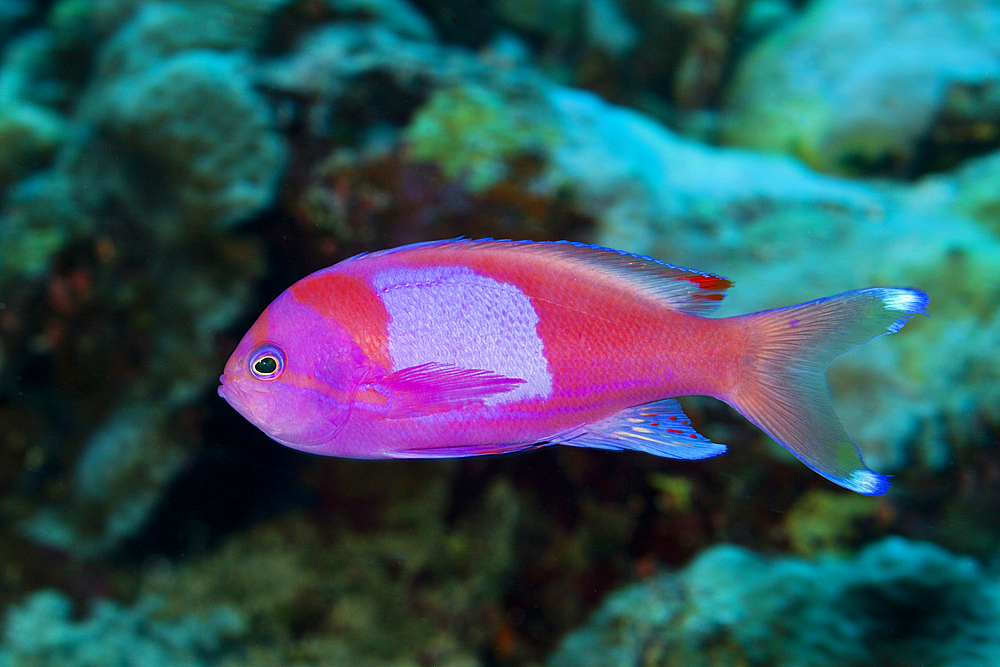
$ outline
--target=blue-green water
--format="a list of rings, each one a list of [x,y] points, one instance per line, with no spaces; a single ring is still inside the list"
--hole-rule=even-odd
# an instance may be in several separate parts
[[[0,2],[0,665],[266,665],[408,667],[749,665],[763,667],[1000,665],[1000,70],[1000,3],[995,0],[491,0],[479,3],[390,0],[61,0]],[[725,457],[677,462],[638,453],[552,447],[512,456],[438,461],[352,461],[310,456],[273,443],[215,395],[224,362],[263,308],[297,278],[360,252],[456,236],[585,241],[646,255],[732,279],[720,316],[747,313],[875,285],[914,287],[930,295],[930,316],[839,358],[826,373],[836,411],[872,469],[892,476],[889,494],[867,498],[839,488],[807,469],[729,407],[705,397],[683,401],[698,431],[730,448]]]

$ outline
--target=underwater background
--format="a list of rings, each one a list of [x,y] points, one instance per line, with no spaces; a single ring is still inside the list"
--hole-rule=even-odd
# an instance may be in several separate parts
[[[1000,664],[1000,0],[0,0],[0,667],[314,666],[405,667],[945,667]],[[726,457],[678,462],[638,453],[551,447],[520,455],[444,461],[352,461],[306,455],[275,444],[215,395],[224,362],[261,310],[295,280],[358,252],[457,236],[595,242],[724,276],[736,282],[719,314],[732,316],[874,285],[912,286],[929,293],[931,317],[838,359],[827,373],[835,407],[872,469],[893,476],[888,496],[863,497],[824,481],[724,404],[699,397],[683,400],[700,433],[731,446]]]

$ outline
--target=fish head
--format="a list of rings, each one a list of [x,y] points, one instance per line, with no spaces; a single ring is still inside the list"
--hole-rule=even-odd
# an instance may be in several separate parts
[[[339,323],[296,301],[287,292],[272,302],[243,338],[229,359],[220,380],[219,395],[243,416],[273,439],[289,447],[309,451],[334,440],[348,419],[356,390],[368,373],[370,364],[359,347]]]

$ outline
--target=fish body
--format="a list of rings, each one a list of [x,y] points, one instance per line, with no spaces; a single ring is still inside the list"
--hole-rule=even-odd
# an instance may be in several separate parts
[[[786,308],[730,318],[708,318],[732,283],[725,279],[619,251],[581,244],[457,240],[417,244],[352,258],[301,279],[272,302],[242,340],[226,365],[218,393],[245,417],[281,444],[312,453],[357,458],[456,457],[509,452],[545,444],[639,450],[666,457],[694,459],[722,454],[726,448],[696,433],[674,397],[705,394],[728,402],[820,474],[859,493],[881,494],[889,487],[886,478],[868,469],[830,406],[823,371],[836,355],[873,337],[899,330],[913,313],[925,313],[927,296],[906,288],[869,288]]]

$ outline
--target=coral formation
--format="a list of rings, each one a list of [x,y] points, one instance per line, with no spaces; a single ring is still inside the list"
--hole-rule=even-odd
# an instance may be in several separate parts
[[[374,490],[348,476],[366,472],[351,464],[339,470],[340,494],[363,504],[365,523],[374,524],[369,531],[348,531],[345,526],[321,526],[300,515],[282,518],[231,539],[206,558],[176,567],[154,568],[145,576],[144,595],[166,599],[169,610],[211,609],[225,603],[243,612],[253,637],[245,646],[249,664],[365,665],[371,667],[416,667],[427,662],[448,667],[472,667],[481,664],[468,647],[486,643],[497,630],[501,584],[513,565],[510,543],[520,517],[519,504],[509,485],[497,481],[456,527],[447,527],[449,465],[437,465],[422,478],[409,479],[403,466],[382,466],[381,478],[392,485],[388,498],[365,498]]]
[[[507,163],[514,158],[526,154],[546,155],[559,138],[559,129],[548,107],[541,104],[516,106],[489,89],[474,85],[436,91],[418,111],[403,135],[409,146],[414,159],[431,161],[439,164],[445,176],[453,180],[463,180],[472,192],[482,191],[507,176]]]
[[[863,0],[822,0],[811,4],[802,16],[763,40],[741,61],[726,95],[725,137],[731,144],[792,154],[821,170],[842,173],[882,173],[904,175],[921,171],[916,163],[928,149],[920,143],[934,140],[934,128],[944,123],[969,129],[984,124],[995,128],[1000,118],[995,97],[1000,74],[995,54],[1000,45],[1000,9],[993,2],[940,0],[915,3],[908,0],[890,0],[874,3]],[[980,135],[978,153],[996,146],[995,130]]]
[[[569,635],[549,662],[550,667],[711,665],[777,667],[807,667],[920,664],[929,667],[984,667],[991,664],[1000,649],[1000,583],[969,558],[954,555],[933,544],[890,538],[865,548],[854,559],[825,559],[814,563],[788,557],[769,561],[744,548],[724,544],[707,550],[678,574],[661,574],[611,595],[585,627]]]
[[[246,626],[241,615],[231,607],[217,607],[202,617],[187,614],[171,620],[156,617],[164,602],[155,598],[144,598],[131,607],[124,607],[106,600],[95,599],[86,619],[75,620],[72,615],[72,603],[65,595],[53,590],[43,590],[32,595],[22,606],[10,608],[7,612],[0,653],[0,667],[29,667],[44,665],[51,667],[110,667],[132,665],[155,667],[198,667],[217,664],[225,643],[245,634]]]
[[[697,2],[642,0],[498,0],[492,4],[498,19],[537,49],[539,66],[553,81],[589,89],[614,102],[637,108],[671,124],[702,136],[714,136],[717,124],[715,109],[731,71],[739,43],[760,38],[792,13],[792,8],[780,0],[705,0]]]
[[[1000,183],[1000,152],[995,152],[986,156],[969,161],[955,172],[953,180],[949,179],[955,190],[955,196],[952,204],[954,211],[960,215],[968,217],[980,223],[1000,238]]]
[[[860,525],[865,522],[875,524],[880,514],[886,514],[883,507],[852,494],[843,494],[816,488],[801,495],[789,510],[785,522],[791,548],[794,553],[807,557],[814,557],[824,554],[836,554],[847,553],[850,545],[859,541]]]
[[[189,50],[153,63],[139,74],[120,78],[96,88],[82,104],[82,119],[88,141],[68,147],[60,166],[88,185],[80,194],[88,209],[96,209],[108,200],[116,201],[124,213],[159,231],[175,234],[187,227],[224,229],[244,221],[271,201],[284,165],[284,144],[274,131],[262,98],[253,90],[240,57],[204,50]]]
[[[63,76],[63,86],[81,85],[65,130],[53,137],[53,167],[10,187],[1,216],[0,282],[7,316],[2,348],[17,359],[14,374],[39,363],[62,382],[60,391],[4,393],[13,404],[61,415],[59,421],[47,422],[33,455],[39,467],[61,477],[60,484],[32,485],[14,513],[27,533],[51,545],[94,556],[114,547],[139,530],[197,440],[195,424],[179,416],[214,378],[215,335],[241,313],[249,295],[249,280],[263,268],[255,241],[224,237],[221,233],[257,214],[273,201],[286,161],[284,141],[277,133],[266,101],[253,87],[247,50],[264,29],[263,18],[277,3],[263,3],[253,12],[239,5],[215,5],[203,21],[192,21],[194,5],[98,3],[70,7],[67,1],[56,8],[52,31],[30,34],[10,47],[15,64],[27,60],[21,51],[48,56],[4,73],[5,92],[33,103],[45,77]],[[83,83],[71,81],[66,67],[48,70],[41,65],[84,39],[86,25],[109,38],[91,49],[95,65],[93,76]],[[30,172],[39,166],[19,157],[19,167]],[[192,23],[198,30],[179,30]]]
[[[66,517],[67,508],[58,507],[42,509],[31,517],[23,527],[24,533],[44,544],[74,551],[82,555],[94,554],[135,534],[160,499],[163,488],[172,480],[185,458],[183,446],[168,434],[165,422],[166,415],[150,406],[129,406],[112,415],[84,446],[73,473],[72,501],[68,510],[72,515]]]
[[[158,1],[136,4],[135,8],[101,46],[96,56],[95,75],[98,80],[109,81],[130,76],[140,77],[132,82],[141,85],[145,76],[153,66],[185,51],[246,52],[261,48],[275,14],[288,0],[250,0],[226,2],[183,1],[179,2]],[[243,98],[252,123],[250,131],[267,136],[267,128],[258,118],[263,110],[259,99],[253,97],[247,105],[248,92],[241,92],[239,97]],[[246,85],[246,66],[242,72],[231,72],[231,86]],[[184,109],[181,100],[164,101],[164,108]],[[196,95],[185,102],[198,107],[206,102]],[[220,103],[226,104],[232,91],[223,89],[224,97]],[[122,97],[123,91],[114,91],[112,97]],[[184,91],[172,93],[180,98]],[[129,3],[121,3],[123,9]],[[207,111],[212,107],[200,107]]]
[[[0,65],[0,188],[4,188],[43,166],[50,160],[67,133],[67,122],[56,110],[35,99],[32,82],[38,71],[51,57],[52,36],[42,30],[23,35],[5,47]]]

